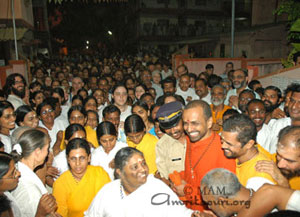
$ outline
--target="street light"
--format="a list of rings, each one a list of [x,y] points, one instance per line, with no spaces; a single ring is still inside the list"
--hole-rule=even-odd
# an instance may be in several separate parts
[[[108,34],[111,35],[112,35],[112,33],[109,29]]]
[[[89,43],[88,39],[86,42],[87,46]]]

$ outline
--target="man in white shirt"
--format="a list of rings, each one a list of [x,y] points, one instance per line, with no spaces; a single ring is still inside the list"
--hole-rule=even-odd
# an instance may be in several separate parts
[[[6,82],[4,88],[3,88],[6,93],[8,96],[7,101],[9,101],[13,105],[15,110],[22,105],[25,105],[25,103],[23,100],[23,99],[25,96],[25,92],[26,82],[24,78],[21,74],[15,73],[13,73],[6,78]]]
[[[206,80],[200,78],[195,81],[195,90],[196,94],[200,97],[198,98],[208,103],[209,104],[211,104],[211,96],[210,92],[208,88],[208,84],[207,84]]]
[[[288,110],[290,117],[284,118],[279,119],[273,123],[271,130],[272,133],[271,136],[272,137],[271,142],[270,152],[271,154],[276,152],[276,147],[278,140],[278,135],[281,129],[285,127],[290,125],[295,126],[300,126],[300,85],[294,89],[294,90],[291,96],[290,101],[288,105]]]
[[[176,92],[176,94],[182,96],[184,99],[186,104],[191,101],[199,98],[198,97],[196,94],[194,89],[193,88],[189,88],[190,84],[190,78],[188,74],[183,74],[185,75],[181,75],[179,81],[179,87]]]
[[[266,110],[263,101],[256,99],[254,99],[249,102],[247,106],[246,113],[255,124],[258,133],[257,134],[257,141],[265,150],[270,151],[270,147],[271,139],[270,134],[271,136],[271,130],[268,125],[264,124],[266,117]]]
[[[246,89],[249,89],[247,85],[248,77],[248,71],[245,69],[238,69],[233,72],[233,74],[232,79],[234,88],[236,88],[228,91],[226,101],[225,99],[225,104],[230,106],[239,104],[238,103],[238,97],[241,92]],[[260,99],[259,95],[256,93],[255,92],[256,98]]]

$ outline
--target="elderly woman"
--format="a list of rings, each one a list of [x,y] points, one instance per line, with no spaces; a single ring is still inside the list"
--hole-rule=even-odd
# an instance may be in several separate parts
[[[27,216],[26,214],[21,212],[20,208],[16,200],[10,192],[16,188],[18,184],[20,176],[20,172],[19,172],[11,155],[0,151],[0,198],[1,216],[8,217],[22,217]],[[53,212],[56,208],[55,200],[53,196],[45,194],[41,198],[38,205],[37,210],[35,217],[43,217],[52,212],[51,216],[57,216]]]
[[[127,146],[127,144],[119,141],[117,141],[118,132],[117,132],[115,127],[111,122],[105,121],[101,123],[100,123],[97,128],[97,136],[100,146],[92,152],[92,155],[91,164],[97,166],[102,166],[106,171],[109,175],[112,180],[113,180],[114,176],[113,177],[114,171],[114,162],[113,162],[116,154],[120,149]]]
[[[90,147],[87,141],[83,139],[77,138],[69,142],[66,148],[66,153],[68,164],[70,169],[61,175],[55,182],[53,188],[53,194],[57,200],[58,208],[57,212],[63,217],[82,217],[84,212],[90,205],[90,204],[97,193],[106,183],[110,182],[110,179],[108,175],[102,167],[89,165],[91,157]]]
[[[143,155],[142,152],[130,147],[120,149],[116,155],[115,160],[115,174],[120,178],[108,184],[101,189],[93,201],[89,208],[85,213],[85,217],[102,217],[106,216],[113,217],[161,217],[161,216],[168,217],[177,217],[192,216],[193,212],[180,203],[180,201],[176,194],[166,185],[161,181],[152,175],[149,175],[149,170]],[[174,202],[174,205],[170,205],[168,202]]]
[[[21,135],[19,139],[18,144],[14,145],[14,151],[13,153],[19,161],[18,160],[17,167],[21,174],[18,186],[12,191],[12,195],[15,199],[23,216],[29,216],[27,217],[38,216],[46,216],[47,214],[54,213],[54,210],[56,210],[56,204],[54,198],[50,195],[42,182],[39,178],[34,172],[36,168],[44,163],[48,153],[50,141],[48,136],[44,133],[36,129],[29,129]],[[45,213],[39,213],[39,208],[41,204],[41,199],[43,203],[47,203],[50,209]]]

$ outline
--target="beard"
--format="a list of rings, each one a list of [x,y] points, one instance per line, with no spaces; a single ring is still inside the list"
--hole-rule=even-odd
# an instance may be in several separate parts
[[[238,106],[239,110],[243,113],[245,113],[247,108],[247,104],[239,104]]]
[[[243,81],[237,84],[235,84],[233,83],[234,88],[237,89],[238,89],[244,86],[246,82],[247,81]]]
[[[269,100],[264,100],[264,103],[266,110],[267,113],[273,112],[279,105],[278,100],[277,102],[274,106]],[[267,105],[266,103],[267,101]]]
[[[296,170],[291,170],[293,171],[289,170],[280,168],[279,169],[283,176],[287,178],[288,179],[290,179],[297,176],[300,176],[300,169]]]
[[[214,106],[218,106],[224,103],[224,99],[220,99],[212,98],[211,102]]]
[[[13,89],[11,89],[13,93],[22,99],[25,97],[25,87],[23,87],[22,91],[20,91],[17,89],[13,87],[10,87]]]

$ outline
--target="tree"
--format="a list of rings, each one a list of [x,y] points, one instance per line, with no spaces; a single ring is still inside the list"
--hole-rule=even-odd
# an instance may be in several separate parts
[[[283,14],[287,14],[288,16],[288,25],[289,29],[288,40],[291,44],[293,48],[288,56],[287,60],[283,60],[283,66],[287,68],[293,66],[293,55],[298,52],[300,51],[300,1],[298,0],[284,0],[279,6],[275,13],[279,15]]]

